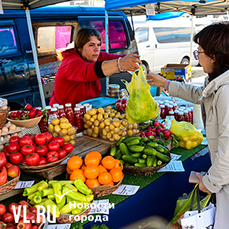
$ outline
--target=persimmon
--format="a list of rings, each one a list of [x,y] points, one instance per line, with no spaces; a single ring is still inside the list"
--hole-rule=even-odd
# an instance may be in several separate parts
[[[116,163],[115,164],[115,168],[119,168],[117,169],[123,170],[123,164],[120,160],[116,159],[115,161]]]
[[[71,174],[72,172],[73,171],[69,169],[67,165],[66,167],[66,170],[68,174]]]
[[[103,173],[99,174],[98,178],[98,182],[103,185],[108,185],[112,180],[111,174],[108,172],[101,172]]]
[[[93,188],[100,186],[100,184],[97,179],[86,179],[85,185],[86,184],[88,188],[92,189]]]
[[[115,183],[119,182],[123,177],[123,173],[120,169],[116,168],[112,168],[114,169],[110,170],[110,172],[109,172],[112,178],[112,181]]]
[[[80,169],[84,170],[86,167],[83,163]]]
[[[112,156],[108,155],[109,156],[105,156],[102,160],[101,163],[103,166],[105,168],[109,170],[113,169],[115,167],[116,161],[115,162],[116,158],[115,160]]]
[[[87,154],[92,154],[98,157],[100,162],[102,158],[102,155],[97,151],[92,151]]]
[[[114,186],[114,182],[112,180],[108,185]]]
[[[107,169],[105,168],[101,165],[98,166],[99,170],[99,174],[103,172],[107,172]]]
[[[100,161],[98,157],[94,154],[90,153],[89,153],[85,156],[84,161],[85,165],[87,166],[91,165],[95,165],[98,166]]]
[[[73,171],[70,176],[70,180],[74,180],[73,181],[79,178],[81,178],[84,183],[86,179],[84,175],[84,171],[80,169],[77,169]]]
[[[97,178],[97,177],[99,174],[99,170],[98,166],[94,165],[88,165],[90,166],[86,166],[84,170],[84,176],[89,179],[93,179]]]
[[[67,165],[69,169],[73,171],[73,170],[78,169],[82,166],[83,162],[82,158],[78,156],[73,156],[67,161]]]

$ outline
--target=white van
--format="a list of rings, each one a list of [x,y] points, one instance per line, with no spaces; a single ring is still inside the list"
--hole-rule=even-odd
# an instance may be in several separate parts
[[[134,22],[135,36],[137,41],[139,54],[140,54],[142,62],[142,66],[146,69],[146,71],[150,70],[156,73],[160,73],[161,67],[167,64],[190,64],[190,47],[191,27],[191,23],[190,18],[180,17],[171,19],[155,21],[155,20],[142,21],[138,21],[134,18]],[[199,61],[196,61],[192,56],[192,65],[197,65]],[[193,43],[192,51],[197,50],[197,44]]]

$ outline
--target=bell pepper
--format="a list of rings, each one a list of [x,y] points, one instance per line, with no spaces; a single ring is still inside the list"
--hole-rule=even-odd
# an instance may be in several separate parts
[[[48,188],[48,183],[45,181],[43,181],[38,187],[38,191],[42,191],[44,189]]]
[[[43,182],[45,181],[40,181],[40,182],[30,187],[24,189],[23,196],[28,196],[33,193],[37,191],[39,186],[42,182]]]
[[[47,196],[51,194],[54,194],[54,192],[53,188],[46,188],[41,191],[42,197]]]
[[[48,197],[48,199],[55,200],[55,198],[54,194],[50,194],[46,197]]]
[[[48,199],[49,200],[46,200],[44,204],[45,204],[46,211],[49,205],[50,208],[50,211],[53,216],[55,212],[55,216],[57,219],[60,215],[60,212],[58,208],[54,202],[52,200]]]
[[[90,202],[94,199],[94,195],[90,195],[86,196],[87,201]]]
[[[59,181],[55,180],[50,180],[48,183],[51,187],[53,183],[57,182],[61,184],[61,186],[62,186],[68,183],[73,184],[73,181],[71,180],[63,180]]]
[[[64,186],[62,190],[63,194],[64,194],[69,197],[75,200],[84,202],[88,202],[86,196],[80,193],[70,189],[71,188],[69,188],[65,186]]]
[[[36,205],[36,204],[32,198],[29,202],[29,204],[33,206]]]
[[[38,204],[42,201],[42,197],[40,192],[37,192],[33,199],[33,201],[36,203],[34,204]]]
[[[60,209],[64,207],[66,203],[66,196],[63,196],[60,203],[57,204],[58,209]]]
[[[0,173],[0,186],[4,185],[7,181],[8,180],[7,171],[6,167],[4,166],[3,166]]]
[[[74,215],[78,215],[79,214],[86,209],[84,208],[80,208],[82,209],[73,209],[71,213]]]
[[[65,205],[65,206],[60,209],[60,214],[66,214],[70,213],[74,208],[75,210],[76,204],[73,202],[75,201],[71,202],[70,202]]]
[[[66,201],[68,203],[71,201],[75,201],[73,199],[67,196]]]
[[[65,187],[67,187],[71,189],[71,190],[78,191],[78,189],[74,186],[71,184],[67,183],[66,185],[65,183]]]
[[[29,200],[32,200],[36,194],[37,196],[38,193],[42,194],[38,191],[35,192],[31,194],[27,197]]]
[[[87,187],[87,185],[81,180],[83,179],[76,179],[74,182],[74,184],[78,190],[82,193],[86,195],[88,195],[92,194],[93,191]]]
[[[57,204],[61,202],[62,198],[61,185],[59,182],[56,182],[52,184],[55,198],[55,200]]]

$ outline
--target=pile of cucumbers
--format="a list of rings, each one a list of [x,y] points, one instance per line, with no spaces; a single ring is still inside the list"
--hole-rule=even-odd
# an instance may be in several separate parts
[[[150,138],[137,136],[133,136],[129,137],[124,137],[119,140],[115,145],[111,147],[110,154],[112,156],[116,159],[118,159],[122,162],[124,166],[152,167],[150,166],[156,167],[169,162],[171,158],[170,157],[169,150],[166,145],[165,147],[165,142],[162,140],[155,140],[155,136],[150,136]]]

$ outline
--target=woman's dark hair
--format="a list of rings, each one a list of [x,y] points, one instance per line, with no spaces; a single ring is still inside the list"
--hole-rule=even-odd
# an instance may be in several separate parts
[[[229,70],[229,23],[227,22],[218,22],[220,23],[215,23],[210,25],[206,27],[194,36],[194,42],[200,45],[203,49],[205,54],[211,58],[213,59],[215,56],[215,60],[213,72],[209,74],[209,81],[213,80],[221,74],[228,70]]]
[[[77,49],[83,48],[83,47],[86,43],[90,41],[90,37],[92,36],[96,36],[101,43],[102,41],[101,36],[99,32],[97,30],[90,28],[81,28],[77,33],[76,38],[74,42],[75,44],[75,51],[80,54],[79,50]]]

